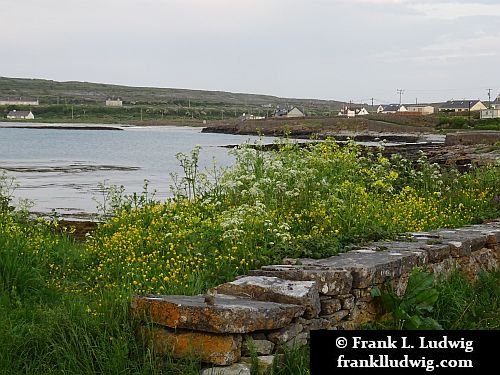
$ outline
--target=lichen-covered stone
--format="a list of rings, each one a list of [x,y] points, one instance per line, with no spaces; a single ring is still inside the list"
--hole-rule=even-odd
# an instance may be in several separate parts
[[[466,240],[467,241],[449,241],[448,243],[450,246],[450,253],[452,257],[456,258],[468,256],[470,255],[472,250],[471,247],[471,242]]]
[[[307,280],[316,281],[319,293],[327,295],[345,294],[349,292],[352,286],[352,276],[350,272],[343,269],[330,269],[324,266],[313,264],[304,264],[300,265],[275,265],[265,266],[258,270],[254,270],[250,271],[250,275],[261,276],[279,277],[280,279],[302,281]],[[316,260],[310,260],[311,263]]]
[[[298,323],[293,324],[276,331],[271,332],[267,334],[267,338],[271,341],[276,344],[281,344],[290,340],[302,332],[303,328],[302,324]]]
[[[267,374],[270,372],[273,365],[275,361],[278,362],[278,363],[282,361],[282,355],[278,354],[279,355],[276,355],[256,356],[256,363],[258,370],[260,374]],[[252,366],[252,358],[250,357],[242,357],[241,362],[248,365]]]
[[[321,301],[321,309],[320,316],[333,314],[334,313],[342,309],[341,301],[338,299],[332,298],[328,298],[330,299],[325,299]]]
[[[369,253],[350,252],[331,257],[324,259],[318,260],[316,264],[333,269],[343,269],[351,271],[353,279],[352,288],[365,288],[373,284],[378,284],[382,283],[387,279],[399,276],[401,272],[402,259],[407,258],[412,258],[413,254],[393,253],[385,251]]]
[[[353,295],[351,294],[348,294],[344,295],[338,295],[337,298],[341,299],[342,309],[346,310],[349,310],[353,308],[354,307],[355,299]]]
[[[497,259],[493,250],[486,248],[482,249],[471,253],[470,257],[465,257],[458,259],[457,263],[459,269],[466,273],[470,281],[471,280],[475,280],[481,271],[486,271],[490,272],[494,271],[499,268],[499,263]]]
[[[317,330],[328,330],[333,329],[333,325],[331,321],[322,317],[310,319],[298,318],[298,322],[303,325],[305,331],[310,332],[308,331]]]
[[[304,346],[308,344],[309,340],[309,333],[307,332],[303,332],[284,343],[285,346],[289,348],[295,348]]]
[[[330,322],[332,326],[336,324],[347,316],[349,315],[350,311],[348,310],[341,310],[329,315],[323,316],[322,317]]]
[[[431,272],[438,276],[442,276],[446,277],[450,275],[451,272],[457,268],[456,258],[447,258],[440,262],[431,264],[429,265]]]
[[[212,367],[201,370],[200,375],[251,375],[251,368],[250,364],[246,363],[237,363],[227,367]]]
[[[377,309],[373,303],[363,302],[356,302],[355,306],[350,312],[347,320],[353,321],[355,326],[358,327],[365,323],[372,321],[376,318],[377,313]]]
[[[241,335],[223,334],[215,334],[209,333],[188,331],[182,332],[176,332],[166,329],[158,327],[140,326],[138,329],[138,336],[145,342],[152,347],[155,352],[163,354],[171,354],[175,357],[182,357],[194,353],[199,356],[203,362],[212,363],[218,365],[230,365],[238,361],[241,355]]]
[[[285,280],[277,277],[259,276],[248,276],[218,286],[213,290],[219,293],[237,296],[262,301],[267,301],[290,304],[301,305],[306,307],[305,314],[309,317],[313,317],[317,316],[320,310],[320,305],[318,289],[315,281],[301,281]]]
[[[500,239],[500,231],[496,233],[495,232],[491,232],[487,234],[486,242],[486,246],[499,244]]]
[[[267,355],[272,354],[274,349],[275,345],[274,343],[268,340],[262,339],[264,340],[252,340],[250,344],[246,339],[242,344],[242,355],[246,356],[250,355],[252,351],[251,347],[253,346],[253,349],[257,355]]]
[[[431,263],[437,263],[442,261],[450,257],[450,253],[451,249],[449,244],[427,244],[420,247],[427,252],[428,258],[428,262]]]
[[[203,296],[158,296],[134,297],[131,304],[131,313],[134,318],[144,320],[171,328],[183,328],[206,332],[221,333],[244,333],[262,330],[271,330],[285,327],[295,318],[303,314],[305,307],[296,305],[257,301],[232,296],[218,295],[214,297],[214,303],[210,305],[206,304]]]
[[[372,287],[367,287],[369,288],[357,289],[353,289],[351,292],[355,298],[356,301],[369,302],[373,300],[372,294]],[[380,285],[376,285],[376,286],[380,288]]]

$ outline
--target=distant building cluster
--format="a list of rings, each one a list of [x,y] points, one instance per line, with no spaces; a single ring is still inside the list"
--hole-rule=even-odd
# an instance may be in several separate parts
[[[413,105],[409,104],[399,104],[379,105],[376,112],[384,114],[408,114],[429,115],[437,112],[458,113],[463,112],[463,113],[480,111],[480,118],[500,118],[500,94],[493,102],[484,104],[481,100],[476,99],[464,100],[450,100],[438,106],[434,106],[427,104],[417,104]]]
[[[369,113],[369,112],[365,107],[353,106],[348,106],[346,105],[339,111],[338,116],[342,116],[350,118],[358,116],[362,116],[370,114]]]

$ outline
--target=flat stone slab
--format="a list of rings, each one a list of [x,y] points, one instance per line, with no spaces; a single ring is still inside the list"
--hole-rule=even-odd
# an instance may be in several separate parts
[[[237,362],[241,356],[241,347],[242,339],[241,335],[204,333],[205,332],[174,332],[164,328],[156,327],[140,326],[138,329],[138,336],[146,343],[153,346],[154,351],[161,354],[170,354],[177,358],[181,358],[193,353],[199,356],[203,362],[226,366]]]
[[[262,301],[266,301],[290,304],[301,305],[306,307],[306,315],[310,317],[318,316],[320,309],[319,292],[315,281],[299,281],[285,280],[277,277],[259,276],[248,276],[217,286],[214,290],[218,293],[237,296]]]
[[[297,305],[258,301],[226,295],[218,295],[213,298],[213,304],[206,304],[204,296],[134,296],[130,308],[132,317],[175,329],[182,328],[205,332],[222,333],[246,333],[261,330],[269,330],[282,328],[291,322],[295,318],[303,315],[306,307]]]
[[[388,278],[396,277],[401,275],[402,271],[403,259],[405,262],[405,268],[409,268],[411,263],[416,262],[416,256],[410,253],[382,251],[368,252],[352,251],[317,261],[316,264],[332,269],[343,269],[352,272],[352,288],[365,288],[371,285],[383,283]]]
[[[310,280],[316,282],[318,289],[321,294],[329,295],[346,294],[351,290],[352,284],[352,276],[350,272],[345,270],[330,269],[324,266],[314,264],[310,265],[306,264],[300,264],[296,265],[272,265],[263,267],[259,270],[253,270],[249,272],[250,275],[276,277],[287,280],[304,281]]]

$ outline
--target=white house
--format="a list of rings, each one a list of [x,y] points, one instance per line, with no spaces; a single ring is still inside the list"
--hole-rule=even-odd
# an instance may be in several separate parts
[[[294,107],[290,110],[289,110],[286,116],[289,117],[293,118],[300,117],[305,117],[305,114],[296,107]]]
[[[34,119],[34,116],[32,112],[30,111],[19,111],[13,110],[9,112],[7,116],[7,119]]]
[[[113,98],[108,98],[106,101],[106,106],[115,107],[122,107],[123,105],[123,103],[121,99],[120,98],[112,99]]]
[[[454,100],[448,101],[439,107],[439,111],[446,112],[457,112],[474,111],[478,111],[483,110],[488,108],[480,101],[481,100],[475,100]]]
[[[390,105],[383,106],[379,106],[377,110],[377,113],[388,114],[392,114],[400,112],[406,112],[408,111],[406,107],[404,105],[394,104],[388,104]]]
[[[342,108],[338,114],[338,116],[344,116],[350,118],[357,116],[359,116],[368,115],[369,113],[366,109],[365,107],[352,107],[344,106],[346,107]]]
[[[419,113],[417,114],[426,115],[433,114],[435,110],[436,109],[432,106],[428,105],[421,104],[423,105],[417,104],[413,105],[407,105],[406,108],[408,112]]]
[[[500,108],[498,109],[485,109],[480,111],[480,118],[483,119],[489,119],[500,118]]]

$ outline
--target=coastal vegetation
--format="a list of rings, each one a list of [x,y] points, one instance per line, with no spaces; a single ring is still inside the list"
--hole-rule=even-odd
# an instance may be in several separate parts
[[[431,164],[423,156],[414,164],[398,156],[387,158],[380,153],[366,154],[353,143],[341,147],[331,140],[302,147],[286,140],[280,142],[275,150],[265,151],[259,146],[238,148],[233,151],[236,160],[233,167],[224,171],[216,167],[201,172],[198,167],[199,148],[194,149],[189,155],[177,154],[185,174],[174,176],[173,198],[159,203],[147,188],[140,194],[124,195],[120,188],[103,189],[102,221],[83,243],[75,241],[69,228],[62,228],[59,221],[30,217],[27,211],[13,206],[11,199],[14,183],[7,175],[0,176],[0,316],[0,374],[92,374],[96,373],[117,374],[197,374],[201,365],[195,357],[182,360],[159,357],[135,340],[135,324],[128,319],[128,305],[131,294],[196,294],[258,266],[282,261],[286,258],[332,256],[364,242],[399,238],[408,232],[454,227],[500,217],[500,166],[479,167],[463,174]],[[498,274],[483,275],[472,287],[460,274],[437,284],[438,296],[434,304],[433,319],[445,328],[498,328],[498,309],[499,305]],[[306,352],[289,351],[286,366],[275,373],[293,374],[307,366]]]

